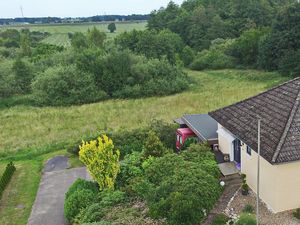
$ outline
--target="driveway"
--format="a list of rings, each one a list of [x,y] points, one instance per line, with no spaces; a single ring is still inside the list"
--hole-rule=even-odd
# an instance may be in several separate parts
[[[70,186],[76,179],[81,178],[86,179],[90,179],[89,175],[84,167],[80,168],[66,169],[68,165],[67,158],[62,156],[58,156],[48,161],[43,172],[38,192],[32,210],[30,217],[28,221],[28,225],[65,225],[64,212],[64,198],[66,192]]]

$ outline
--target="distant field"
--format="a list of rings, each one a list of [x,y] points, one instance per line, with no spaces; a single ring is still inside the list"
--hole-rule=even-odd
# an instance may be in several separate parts
[[[6,29],[11,28],[20,29],[27,28],[33,31],[37,31],[48,32],[52,35],[42,41],[51,44],[55,44],[63,46],[69,46],[70,42],[67,34],[71,32],[71,33],[76,32],[87,32],[87,30],[93,28],[94,26],[100,30],[107,33],[108,38],[113,38],[117,35],[123,32],[133,30],[133,29],[140,30],[145,30],[147,22],[145,21],[138,22],[116,22],[117,29],[115,33],[110,33],[107,28],[108,23],[92,23],[70,24],[43,24],[39,25],[7,26],[1,27],[0,29]]]
[[[0,109],[0,122],[1,126],[0,139],[0,156],[14,155],[11,152],[22,151],[26,148],[30,148],[30,152],[44,150],[48,145],[63,143],[73,143],[88,135],[95,135],[97,132],[107,128],[115,130],[120,128],[131,129],[144,126],[153,119],[162,119],[169,122],[185,113],[204,113],[225,106],[254,95],[262,91],[289,78],[283,77],[276,73],[271,73],[252,70],[220,70],[218,71],[205,71],[201,72],[193,71],[188,71],[190,77],[194,79],[196,83],[191,86],[189,91],[170,96],[139,99],[121,100],[110,100],[103,102],[79,106],[63,107],[46,107],[42,108],[27,106],[18,106]]]

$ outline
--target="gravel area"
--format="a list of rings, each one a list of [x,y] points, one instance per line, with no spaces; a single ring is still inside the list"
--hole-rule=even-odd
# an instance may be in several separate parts
[[[300,225],[300,220],[296,219],[293,215],[293,211],[287,211],[275,214],[271,212],[263,202],[260,202],[260,217],[261,225]],[[229,203],[225,211],[225,215],[226,214],[229,216],[234,216],[239,215],[242,211],[245,205],[249,204],[253,206],[255,211],[256,209],[256,194],[251,191],[250,192],[248,196],[244,196],[242,195],[240,190],[238,190],[234,197],[232,199]]]

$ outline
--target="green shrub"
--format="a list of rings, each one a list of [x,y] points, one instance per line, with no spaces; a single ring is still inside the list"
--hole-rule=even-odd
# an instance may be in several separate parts
[[[126,200],[126,196],[124,192],[116,190],[117,191],[105,190],[99,193],[100,203],[100,204],[105,207],[112,206],[119,204],[125,201]]]
[[[242,211],[245,213],[253,213],[254,211],[254,207],[252,205],[248,204],[246,205],[245,205]]]
[[[166,148],[160,140],[159,138],[154,131],[149,131],[148,135],[144,143],[143,148],[143,156],[145,159],[151,156],[156,157],[160,157],[166,154],[172,152]]]
[[[300,221],[300,208],[298,208],[293,214],[295,218],[299,219]]]
[[[195,165],[193,166],[188,166],[179,169],[171,176],[163,177],[163,180],[155,190],[150,192],[147,199],[150,211],[150,215],[156,218],[166,218],[172,224],[182,225],[181,224],[193,225],[198,223],[205,218],[206,212],[210,211],[215,203],[218,199],[221,193],[221,189],[217,180]]]
[[[214,69],[220,69],[231,68],[235,66],[234,58],[228,55],[227,55],[223,52],[222,51],[213,49],[214,50],[204,50],[197,55],[192,63],[190,67],[195,70]]]
[[[84,180],[84,179],[79,178],[71,185],[65,195],[66,200],[70,196],[75,192],[79,190],[91,190],[94,194],[98,193],[99,188],[96,182]]]
[[[221,188],[217,179],[210,175],[205,171],[200,168],[198,163],[186,161],[182,157],[175,154],[168,154],[160,158],[155,158],[145,169],[145,177],[149,181],[144,181],[143,185],[137,187],[146,190],[147,193],[144,197],[147,201],[150,211],[150,216],[157,218],[167,218],[170,224],[198,224],[205,216],[205,212],[208,212],[213,206],[221,194]]]
[[[19,89],[16,83],[15,77],[12,70],[12,61],[6,60],[2,60],[4,61],[0,61],[0,68],[1,66],[0,75],[0,84],[1,82],[0,89],[0,98],[3,97],[8,97],[19,92]]]
[[[213,219],[212,224],[213,225],[226,225],[226,224],[230,218],[224,214],[219,214]]]
[[[142,176],[143,172],[141,166],[142,160],[142,154],[138,152],[134,152],[130,154],[125,156],[123,160],[120,163],[120,173],[118,174],[116,182],[118,187],[125,187],[130,184],[131,180],[136,179],[134,178]]]
[[[65,216],[68,220],[68,221],[72,223],[75,218],[79,213],[80,211],[84,209],[91,204],[97,202],[97,197],[96,197],[94,192],[88,189],[79,189],[74,192],[66,198],[65,199],[64,208],[64,212]]]
[[[99,203],[94,203],[81,210],[74,220],[74,221],[73,225],[81,225],[81,224],[94,222],[101,221],[101,220],[106,214],[110,208],[106,207]]]
[[[16,169],[13,163],[11,162],[9,163],[8,163],[5,170],[0,179],[0,200],[1,198],[3,193],[6,187],[10,181],[12,177],[12,176]]]
[[[210,147],[206,144],[192,144],[191,146],[181,153],[182,157],[187,161],[193,162],[199,165],[199,169],[200,168],[216,178],[220,178],[220,171],[215,159],[214,155],[212,152]]]
[[[78,71],[78,69],[74,66],[58,66],[51,68],[47,69],[44,73],[40,74],[35,80],[33,84],[33,94],[39,104],[44,105],[61,105],[80,104],[84,103],[93,102],[106,98],[106,94],[102,91],[98,91],[94,83],[93,76],[90,74]]]
[[[299,49],[295,51],[294,50],[286,51],[285,53],[279,61],[278,69],[280,73],[287,76],[291,76],[295,77],[300,76],[300,51]]]
[[[241,214],[238,220],[235,224],[236,225],[256,225],[256,221],[255,216],[251,214],[244,213],[242,214]]]
[[[188,66],[193,62],[195,55],[195,54],[192,48],[188,46],[185,46],[180,54],[180,58],[182,61],[184,65],[184,66]]]
[[[25,93],[29,93],[31,90],[31,83],[34,77],[34,73],[31,64],[23,60],[19,59],[18,59],[13,63],[12,70],[16,83],[20,92],[20,93],[24,94]]]

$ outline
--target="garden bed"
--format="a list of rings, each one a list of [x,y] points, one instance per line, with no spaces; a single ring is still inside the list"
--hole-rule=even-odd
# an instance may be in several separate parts
[[[260,217],[261,225],[298,225],[300,224],[300,220],[296,219],[293,215],[293,211],[287,211],[275,214],[271,212],[268,208],[264,203],[260,201]],[[256,211],[256,194],[252,191],[250,191],[248,196],[246,196],[242,195],[240,190],[238,190],[238,191],[231,202],[228,205],[225,211],[225,213],[229,216],[236,215],[240,215],[240,214],[246,205],[252,205],[254,208],[254,214]]]

